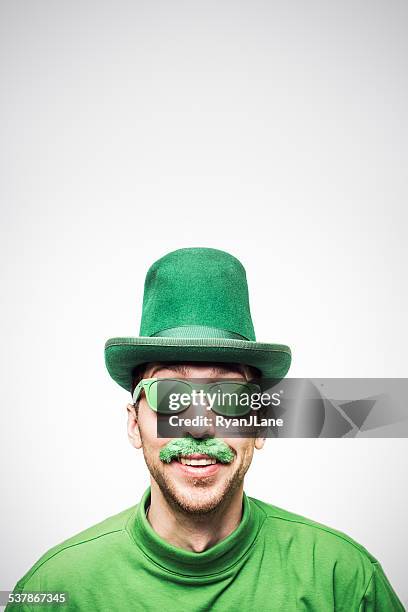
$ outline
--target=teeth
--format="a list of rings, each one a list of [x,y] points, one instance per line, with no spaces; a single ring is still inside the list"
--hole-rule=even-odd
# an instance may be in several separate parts
[[[199,466],[204,466],[213,464],[217,463],[215,458],[201,459],[191,459],[183,457],[179,457],[179,461],[184,465]]]

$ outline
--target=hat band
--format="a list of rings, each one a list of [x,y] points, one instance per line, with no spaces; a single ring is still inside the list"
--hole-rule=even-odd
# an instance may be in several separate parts
[[[154,333],[149,337],[157,337],[182,338],[191,339],[196,338],[205,339],[218,338],[229,339],[248,340],[248,338],[236,333],[221,329],[204,326],[182,326],[180,327],[170,328]]]

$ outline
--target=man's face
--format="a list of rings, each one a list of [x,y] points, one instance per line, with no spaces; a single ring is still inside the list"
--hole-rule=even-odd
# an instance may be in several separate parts
[[[160,450],[170,442],[171,438],[158,438],[157,433],[157,415],[149,406],[143,392],[137,415],[133,406],[128,403],[128,432],[131,443],[135,448],[142,448],[145,460],[152,477],[169,503],[178,510],[199,515],[215,510],[219,505],[225,503],[238,489],[242,489],[244,476],[251,464],[254,448],[262,448],[264,442],[263,438],[222,438],[232,451],[235,458],[228,464],[217,462],[206,467],[186,465],[176,458],[169,463],[163,463],[159,457]],[[212,366],[197,364],[182,364],[175,366],[163,364],[150,364],[144,374],[144,378],[154,377],[216,379],[226,378],[231,379],[246,380],[248,369],[244,366],[232,369],[219,364]],[[197,440],[215,436],[215,430],[210,426],[186,427],[182,433],[186,436],[191,436]],[[204,454],[199,458],[205,458]]]

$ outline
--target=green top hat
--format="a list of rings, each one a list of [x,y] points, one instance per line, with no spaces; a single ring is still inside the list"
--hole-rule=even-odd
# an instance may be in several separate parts
[[[143,307],[139,337],[111,338],[105,343],[105,362],[111,377],[126,390],[131,391],[134,368],[140,364],[150,362],[182,362],[191,361],[240,363],[257,367],[265,378],[282,378],[287,374],[291,361],[291,352],[289,346],[256,342],[255,334],[250,311],[246,272],[239,260],[224,251],[210,248],[182,248],[167,254],[154,263],[147,272],[144,289]]]

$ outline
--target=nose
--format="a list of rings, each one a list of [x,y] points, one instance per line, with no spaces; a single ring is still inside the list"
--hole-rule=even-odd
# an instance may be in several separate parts
[[[185,437],[189,435],[194,438],[201,439],[215,436],[215,432],[214,415],[212,411],[207,409],[209,405],[205,399],[200,399],[190,405],[188,409],[184,413],[185,418],[192,422],[188,425],[184,424],[182,426],[182,433]]]

